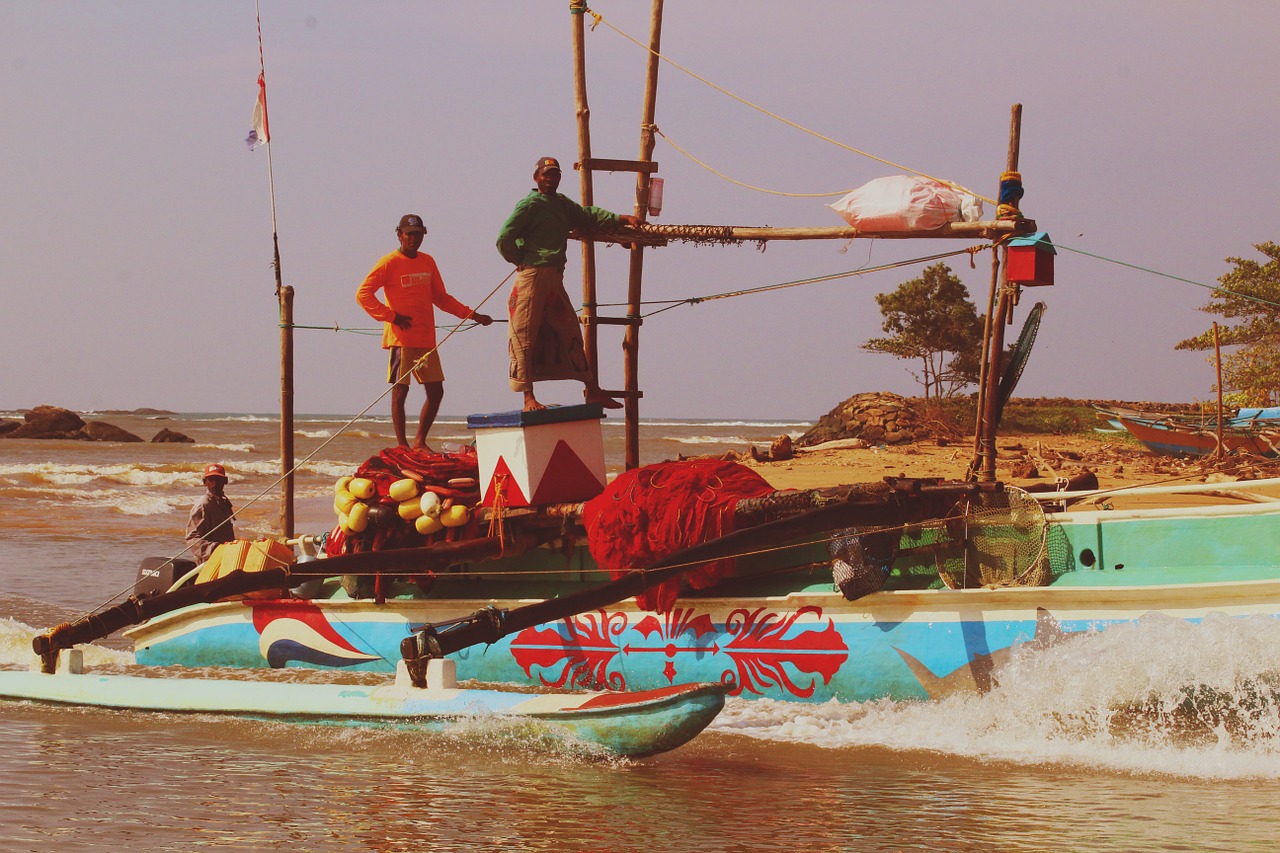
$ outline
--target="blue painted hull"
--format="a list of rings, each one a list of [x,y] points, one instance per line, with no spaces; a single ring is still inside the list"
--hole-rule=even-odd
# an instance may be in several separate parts
[[[509,635],[491,646],[470,648],[454,656],[460,679],[564,687],[602,685],[615,690],[640,690],[707,681],[727,683],[735,695],[816,702],[925,698],[988,687],[1015,645],[1069,642],[1073,634],[1135,620],[1153,611],[1193,621],[1215,612],[1280,617],[1280,509],[1255,505],[1161,513],[1086,512],[1061,514],[1057,536],[1063,543],[1059,576],[1048,586],[987,589],[889,589],[849,602],[833,589],[829,571],[789,580],[789,588],[735,596],[682,598],[669,615],[641,612],[628,602]],[[399,643],[415,626],[459,617],[489,604],[510,609],[528,601],[500,598],[501,582],[480,586],[493,594],[385,601],[302,600],[201,605],[172,613],[130,631],[139,663],[159,665],[295,666],[390,671],[399,659]]]

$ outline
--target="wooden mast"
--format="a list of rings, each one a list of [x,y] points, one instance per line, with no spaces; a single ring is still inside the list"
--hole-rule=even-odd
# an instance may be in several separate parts
[[[999,415],[998,391],[1004,342],[1004,327],[1010,321],[1014,295],[1007,278],[1007,247],[1002,246],[999,274],[999,291],[996,310],[990,317],[990,343],[983,353],[987,362],[980,428],[981,442],[981,463],[980,480],[989,482],[995,480],[996,456],[996,434]],[[1020,150],[1020,134],[1021,104],[1014,104],[1011,111],[1011,124],[1007,166],[1007,171],[1015,173],[1018,169]]]
[[[625,466],[628,470],[639,467],[639,405],[638,358],[640,315],[640,305],[642,297],[643,244],[633,244],[630,252],[627,321],[623,345],[625,364],[625,431],[626,435]],[[641,128],[639,163],[651,164],[655,143],[654,126],[663,4],[663,0],[652,0],[649,51]],[[642,169],[637,172],[635,215],[642,222],[647,219],[650,178],[650,170]]]
[[[282,486],[280,518],[281,534],[287,538],[293,538],[295,521],[294,506],[294,430],[293,409],[294,405],[293,328],[293,308],[294,290],[292,286],[281,286],[278,246],[277,239],[275,259],[280,316],[281,338],[281,422],[280,427]]]
[[[591,161],[590,126],[590,110],[587,98],[585,63],[585,24],[586,0],[572,0],[571,7],[575,95],[575,109],[578,139],[578,162],[581,204],[588,207],[594,204],[592,170],[583,165]],[[582,240],[583,281],[583,303],[584,347],[589,369],[598,382],[599,374],[598,353],[597,298],[594,241]]]

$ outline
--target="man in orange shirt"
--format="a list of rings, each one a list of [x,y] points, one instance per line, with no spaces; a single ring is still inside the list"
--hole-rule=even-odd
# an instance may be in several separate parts
[[[426,449],[425,440],[437,414],[443,397],[444,372],[437,351],[434,307],[438,307],[464,320],[469,318],[487,327],[493,319],[461,303],[447,292],[435,261],[430,255],[419,251],[427,230],[420,216],[409,214],[402,217],[396,231],[401,247],[379,259],[357,291],[356,300],[371,317],[384,323],[382,347],[390,351],[388,381],[392,383],[392,420],[399,446],[407,447],[405,404],[409,389],[409,376],[415,376],[425,389],[426,395],[412,449]],[[379,290],[383,291],[385,303],[376,297]]]

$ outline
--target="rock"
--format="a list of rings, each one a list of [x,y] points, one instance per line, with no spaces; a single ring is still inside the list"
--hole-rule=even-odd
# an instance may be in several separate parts
[[[928,433],[920,425],[920,419],[912,401],[902,396],[885,392],[874,392],[854,395],[835,407],[794,443],[798,447],[809,447],[831,441],[854,438],[874,444],[901,444],[910,442]]]
[[[20,422],[6,419],[4,420],[0,420],[0,435],[3,435],[16,429],[21,425]]]
[[[791,437],[786,434],[782,434],[771,444],[770,451],[770,456],[773,461],[785,461],[793,458],[793,447]]]
[[[150,441],[154,443],[194,443],[194,439],[180,432],[170,430],[167,428],[162,428]]]
[[[76,413],[55,406],[41,405],[23,414],[25,423],[3,435],[7,438],[40,438],[44,439],[63,438],[85,438],[77,433],[86,423]]]
[[[1040,477],[1040,473],[1034,463],[1025,459],[1014,464],[1011,470],[1011,476],[1016,479],[1032,479]]]
[[[142,438],[119,427],[102,421],[92,421],[85,424],[80,431],[87,439],[94,441],[131,442],[143,442]]]

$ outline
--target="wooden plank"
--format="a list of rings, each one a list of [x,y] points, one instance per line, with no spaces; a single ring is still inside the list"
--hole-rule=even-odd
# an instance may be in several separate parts
[[[637,317],[604,317],[598,316],[583,318],[583,325],[611,325],[640,326],[643,322],[643,318]]]
[[[654,161],[647,161],[584,157],[580,162],[575,164],[575,168],[586,172],[595,171],[607,171],[612,172],[625,171],[651,174],[658,171],[658,163]]]

